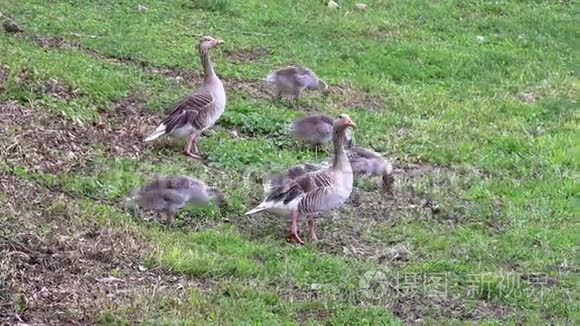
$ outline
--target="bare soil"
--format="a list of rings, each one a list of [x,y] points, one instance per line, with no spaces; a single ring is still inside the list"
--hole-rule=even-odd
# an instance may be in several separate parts
[[[0,210],[0,280],[0,323],[79,324],[93,323],[102,312],[149,304],[163,296],[186,298],[186,288],[195,287],[205,291],[213,286],[211,282],[204,280],[189,280],[158,268],[149,269],[144,266],[144,258],[157,251],[138,230],[123,228],[110,228],[99,223],[77,219],[82,211],[71,199],[62,194],[50,191],[31,182],[9,175],[0,175],[0,191],[2,203]],[[133,320],[138,320],[144,316],[135,315]],[[135,309],[135,314],[146,309],[141,310]]]
[[[361,34],[363,37],[382,41],[387,39],[396,37],[401,34],[401,29],[397,28],[389,28],[381,26],[370,26],[362,31]]]
[[[389,305],[391,312],[407,325],[422,324],[425,322],[421,317],[426,315],[440,320],[447,319],[458,319],[463,321],[494,320],[502,320],[507,318],[512,310],[506,305],[482,301],[468,301],[461,299],[448,296],[427,297],[423,295],[410,295],[408,296],[399,296],[395,298],[394,302]]]
[[[103,119],[92,124],[73,122],[52,115],[35,108],[27,108],[16,103],[0,103],[0,134],[4,135],[0,141],[0,158],[12,167],[24,167],[49,173],[60,173],[74,171],[83,168],[88,158],[95,154],[97,147],[102,146],[105,152],[113,156],[138,156],[144,147],[142,139],[150,117],[139,103],[132,99],[127,99],[112,108],[112,110],[103,114]]]

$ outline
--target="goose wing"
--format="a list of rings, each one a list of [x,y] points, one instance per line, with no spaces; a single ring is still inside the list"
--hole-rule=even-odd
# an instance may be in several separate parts
[[[162,122],[167,133],[190,124],[195,128],[199,130],[204,129],[206,119],[215,103],[215,98],[210,92],[202,91],[186,96],[175,105],[167,117]]]
[[[284,183],[277,187],[270,193],[266,199],[266,201],[277,201],[286,204],[290,202],[303,194],[307,194],[321,187],[328,187],[332,185],[332,182],[330,177],[326,171],[317,171],[313,172],[308,172],[294,179],[287,179]]]
[[[341,205],[345,201],[345,197],[339,193],[337,191],[334,187],[330,186],[324,186],[316,189],[308,193],[303,196],[298,204],[298,212],[303,213],[310,214],[333,209]]]

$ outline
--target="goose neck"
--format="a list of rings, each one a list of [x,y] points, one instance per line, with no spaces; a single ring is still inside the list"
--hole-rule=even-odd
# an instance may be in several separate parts
[[[346,168],[350,168],[350,163],[344,149],[345,141],[346,139],[345,134],[346,128],[339,128],[334,131],[333,138],[334,149],[333,166],[334,170],[342,170]]]
[[[200,56],[202,65],[204,70],[204,80],[206,81],[211,80],[217,77],[214,70],[209,54],[209,49],[200,46],[199,49]]]

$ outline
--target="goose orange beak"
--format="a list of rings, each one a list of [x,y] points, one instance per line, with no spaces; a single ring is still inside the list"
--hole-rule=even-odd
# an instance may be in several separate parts
[[[350,118],[345,118],[344,124],[345,126],[353,128],[357,126],[356,125]]]

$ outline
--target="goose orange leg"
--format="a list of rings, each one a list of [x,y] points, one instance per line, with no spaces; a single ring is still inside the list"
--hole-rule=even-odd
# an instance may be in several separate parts
[[[198,159],[202,158],[198,155],[197,143],[196,145],[197,139],[197,135],[192,133],[189,137],[188,143],[184,152],[184,154],[194,159]],[[194,151],[191,151],[193,147]]]
[[[308,221],[309,233],[309,237],[311,241],[318,241],[318,238],[315,232],[315,224],[313,219],[309,219]]]
[[[298,215],[297,209],[292,212],[291,219],[291,223],[290,234],[288,238],[287,237],[288,242],[299,244],[304,244],[304,242],[298,235],[298,227],[297,223]]]

